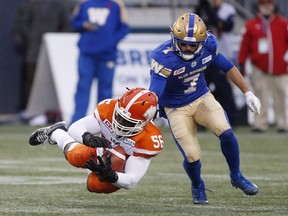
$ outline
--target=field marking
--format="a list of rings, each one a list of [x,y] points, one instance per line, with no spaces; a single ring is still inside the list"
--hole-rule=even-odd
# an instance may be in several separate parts
[[[44,184],[42,185],[59,184],[81,184],[86,183],[86,178],[77,177],[73,177],[53,176],[44,176],[46,177],[40,176],[1,176],[0,180],[0,184],[3,185],[37,185]]]

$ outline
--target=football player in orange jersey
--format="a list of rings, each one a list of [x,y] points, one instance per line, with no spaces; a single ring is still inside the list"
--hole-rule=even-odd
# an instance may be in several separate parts
[[[127,91],[119,100],[115,99],[108,99],[104,100],[97,105],[93,114],[85,117],[75,122],[68,128],[66,122],[59,122],[51,126],[38,129],[32,133],[29,139],[29,143],[33,146],[43,144],[46,140],[51,144],[56,144],[60,147],[69,163],[75,167],[84,168],[88,168],[89,172],[87,183],[87,187],[90,192],[103,193],[110,193],[122,188],[129,189],[135,186],[145,174],[150,164],[152,158],[160,153],[163,148],[163,139],[160,130],[154,125],[152,121],[156,114],[157,108],[157,99],[154,93],[143,88],[135,88]],[[104,154],[106,150],[117,146],[122,146],[125,152],[126,160],[123,171],[113,170],[113,159],[111,164],[111,158],[104,160],[100,156]]]

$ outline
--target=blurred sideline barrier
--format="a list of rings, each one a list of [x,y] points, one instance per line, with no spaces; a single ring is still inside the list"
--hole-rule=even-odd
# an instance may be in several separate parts
[[[74,96],[78,79],[77,66],[78,49],[77,44],[79,36],[77,33],[48,33],[44,35],[41,47],[36,70],[35,80],[32,87],[31,93],[26,112],[27,117],[31,117],[43,114],[48,110],[56,110],[60,108],[63,120],[70,122],[74,109]],[[118,98],[126,91],[126,87],[131,88],[140,86],[148,88],[149,84],[150,59],[149,58],[151,51],[162,42],[169,39],[169,34],[129,34],[119,45],[119,50],[117,63],[117,67],[114,79],[113,90],[113,97]],[[97,82],[94,82],[91,93],[90,103],[87,114],[92,114],[96,104],[97,90],[96,88]]]
[[[77,64],[78,50],[77,43],[80,36],[76,33],[46,33],[43,37],[34,81],[26,112],[26,117],[31,118],[42,114],[52,110],[61,110],[63,120],[69,123],[74,111],[74,96],[76,89],[78,76],[77,69]],[[119,44],[119,48],[116,71],[114,79],[113,90],[113,98],[118,98],[126,91],[126,87],[130,88],[137,87],[143,87],[148,88],[150,80],[150,52],[162,42],[169,39],[169,34],[146,34],[130,34]],[[96,105],[97,97],[97,81],[94,81],[91,92],[89,108],[86,114],[92,114]],[[245,98],[238,89],[234,87],[234,94],[236,98],[236,105],[239,110],[246,105]],[[235,41],[233,47],[235,51],[235,59],[237,56],[240,37],[235,37]],[[272,123],[274,119],[274,114],[271,108],[268,116]],[[248,111],[248,123],[253,122],[253,114]],[[246,70],[249,72],[249,63]]]

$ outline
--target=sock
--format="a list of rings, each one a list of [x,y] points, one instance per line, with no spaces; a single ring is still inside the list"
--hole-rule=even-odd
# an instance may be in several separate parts
[[[200,160],[190,163],[188,161],[184,160],[183,162],[183,166],[192,183],[192,186],[196,188],[199,188],[203,180],[201,178],[201,164]]]
[[[239,147],[237,139],[232,129],[229,129],[222,133],[219,137],[221,145],[221,149],[223,154],[225,157],[230,171],[230,175],[231,179],[236,179],[240,177],[242,175],[240,171],[240,158]]]
[[[72,142],[76,142],[75,141],[72,137],[69,136],[67,132],[61,129],[58,129],[54,131],[53,132],[50,137],[51,140],[56,142],[60,149],[63,151],[66,145]]]

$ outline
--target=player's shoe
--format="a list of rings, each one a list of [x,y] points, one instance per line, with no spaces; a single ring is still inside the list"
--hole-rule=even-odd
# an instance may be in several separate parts
[[[257,185],[256,185],[245,178],[246,177],[241,176],[240,178],[231,180],[231,182],[232,186],[236,188],[240,188],[246,195],[252,196],[257,194],[258,193],[258,189]]]
[[[57,144],[55,142],[50,139],[50,135],[53,134],[51,133],[57,129],[61,129],[65,131],[69,130],[67,125],[66,122],[62,121],[63,122],[58,122],[50,126],[37,129],[37,130],[32,133],[29,139],[29,144],[34,146],[37,145],[43,144],[44,142],[48,140],[49,143],[53,145],[53,144]]]
[[[193,187],[193,184],[192,187],[192,195],[193,203],[196,204],[207,204],[209,203],[207,197],[206,198],[205,185],[203,181],[202,181],[199,187]]]

